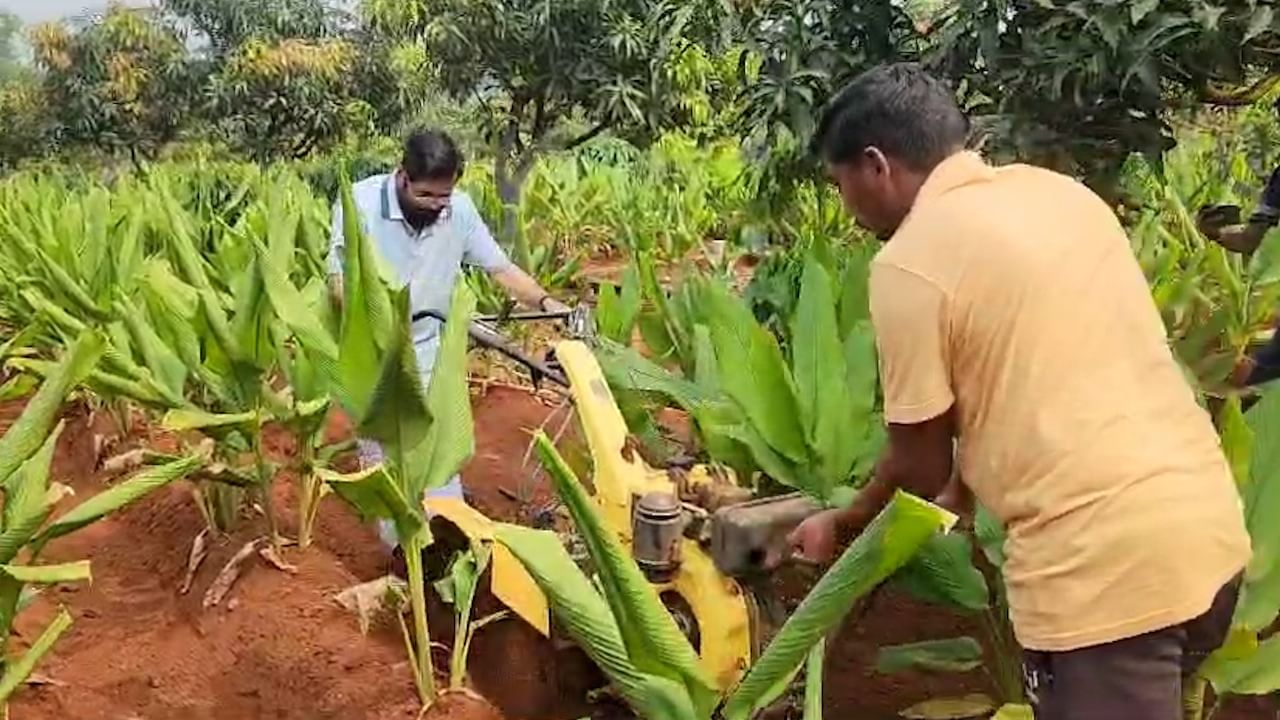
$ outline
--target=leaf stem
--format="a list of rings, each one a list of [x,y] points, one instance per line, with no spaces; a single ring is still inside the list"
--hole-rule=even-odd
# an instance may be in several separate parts
[[[410,592],[416,650],[410,647],[410,653],[423,705],[430,705],[436,694],[430,650],[430,637],[426,613],[425,584],[424,571],[422,563],[422,552],[425,546],[423,535],[421,531],[407,539],[404,546]]]

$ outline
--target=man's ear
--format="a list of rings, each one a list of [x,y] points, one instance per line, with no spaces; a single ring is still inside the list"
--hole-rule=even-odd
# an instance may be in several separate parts
[[[878,147],[870,146],[863,151],[863,161],[869,164],[873,171],[878,176],[887,177],[890,173],[890,165],[887,157]]]

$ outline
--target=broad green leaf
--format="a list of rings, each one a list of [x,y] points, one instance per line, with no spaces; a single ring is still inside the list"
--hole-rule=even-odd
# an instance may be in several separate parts
[[[256,246],[258,262],[265,284],[266,295],[275,314],[298,339],[302,346],[319,357],[334,362],[338,359],[338,345],[320,318],[310,310],[305,298],[294,286],[288,275],[288,269],[276,258],[260,246]]]
[[[0,403],[11,401],[28,396],[39,387],[39,379],[33,375],[24,373],[13,375],[0,386]]]
[[[0,678],[0,706],[4,705],[17,689],[23,685],[43,656],[48,653],[57,640],[73,623],[70,613],[63,607],[27,651],[16,661],[6,664],[3,674]]]
[[[705,324],[699,323],[694,327],[694,381],[700,389],[709,394],[722,395],[723,391],[721,386],[714,346],[709,329]]]
[[[847,333],[842,348],[845,362],[846,380],[853,417],[853,422],[857,425],[863,425],[871,421],[879,391],[879,376],[877,355],[874,332],[869,321],[857,322]]]
[[[820,639],[810,650],[806,664],[805,679],[803,720],[823,720],[823,683],[826,643],[825,639]]]
[[[160,387],[167,391],[169,399],[173,402],[181,402],[187,374],[187,367],[183,360],[170,348],[161,339],[149,324],[138,306],[122,295],[117,301],[115,307],[128,330],[131,341]]]
[[[13,472],[43,445],[69,392],[88,376],[101,355],[104,345],[102,337],[93,331],[82,334],[66,352],[49,374],[39,390],[27,404],[19,417],[0,438],[0,483],[6,484]]]
[[[1130,20],[1135,26],[1139,23],[1150,13],[1157,8],[1159,4],[1159,0],[1133,0],[1130,5]]]
[[[794,384],[775,338],[759,324],[741,301],[720,285],[712,285],[706,296],[708,320],[715,348],[723,388],[742,408],[756,430],[779,454],[795,462],[804,462],[808,456],[804,433],[796,419],[801,414],[796,401]]]
[[[157,332],[178,355],[189,370],[200,366],[202,362],[200,339],[194,324],[200,311],[200,302],[197,290],[177,277],[168,262],[160,258],[151,258],[144,264],[139,286]]]
[[[1240,659],[1220,663],[1211,673],[1205,673],[1218,695],[1233,694],[1261,695],[1273,693],[1280,689],[1280,636],[1274,636],[1259,644],[1255,652],[1251,653]]]
[[[641,672],[659,676],[681,684],[702,716],[708,715],[718,698],[714,686],[705,676],[696,654],[661,601],[653,585],[647,581],[629,553],[599,517],[594,501],[587,493],[547,436],[540,431],[535,437],[536,449],[545,468],[580,533],[597,569],[606,600],[615,620],[630,659]]]
[[[392,293],[398,323],[365,414],[360,418],[359,435],[379,443],[390,467],[390,472],[406,497],[419,497],[426,484],[423,480],[430,468],[428,439],[432,424],[409,327],[408,316],[409,299],[407,289]]]
[[[1274,31],[1274,11],[1272,7],[1265,5],[1257,5],[1253,10],[1248,27],[1241,41],[1242,45],[1249,43],[1250,41],[1268,31]]]
[[[485,543],[473,543],[469,549],[458,554],[450,566],[446,576],[435,584],[435,588],[444,601],[454,606],[455,624],[455,637],[450,668],[450,685],[460,686],[466,674],[466,661],[472,633],[470,628],[473,604],[481,576],[488,568],[492,552],[491,546]]]
[[[855,602],[899,569],[940,529],[950,528],[956,517],[939,507],[899,491],[888,505],[823,576],[784,625],[726,702],[723,715],[729,720],[746,720],[769,703],[768,694],[781,678],[794,673],[814,644],[833,630],[846,615]]]
[[[39,328],[37,324],[33,323],[25,326],[6,340],[0,343],[0,362],[21,348],[25,347],[38,336]]]
[[[77,308],[83,315],[96,322],[102,322],[109,319],[109,315],[89,296],[80,283],[75,280],[62,265],[51,258],[42,250],[37,249],[37,255],[44,265],[48,275],[57,293],[63,300],[64,306],[70,305]]]
[[[899,713],[908,720],[967,720],[988,715],[996,709],[996,705],[987,695],[974,694],[963,697],[931,699],[912,706]]]
[[[345,409],[354,417],[364,417],[378,381],[383,355],[390,345],[396,322],[389,292],[377,270],[374,247],[364,234],[349,184],[344,179],[340,200],[342,211],[344,242],[342,285],[343,294],[338,367],[336,380]]]
[[[839,312],[841,337],[846,338],[853,327],[860,322],[870,321],[869,298],[869,267],[876,250],[870,243],[861,243],[850,249],[849,260],[841,280],[841,288],[839,304]]]
[[[204,464],[204,458],[194,455],[163,465],[145,468],[126,480],[86,500],[56,519],[40,533],[33,542],[39,547],[51,540],[67,534],[90,524],[139,500],[158,489],[193,472]]]
[[[717,432],[746,448],[755,464],[764,473],[774,480],[789,487],[804,489],[812,484],[806,483],[797,465],[781,455],[762,437],[754,426],[745,421],[735,425],[728,424],[717,427]],[[826,497],[817,498],[826,501]]]
[[[79,336],[87,330],[88,326],[83,322],[69,313],[58,304],[50,300],[33,287],[20,290],[21,297],[36,310],[37,314],[45,319],[60,331],[69,336]]]
[[[474,452],[475,445],[473,422],[467,375],[468,322],[475,310],[475,297],[465,283],[458,283],[454,288],[449,314],[450,321],[445,325],[430,383],[426,391],[426,405],[431,418],[427,441],[429,452],[424,475],[415,477],[411,489],[417,493],[442,486],[461,469]]]
[[[640,282],[637,267],[633,264],[629,264],[624,272],[622,285],[620,289],[609,283],[601,284],[597,305],[594,314],[598,335],[620,344],[629,345],[641,307]]]
[[[881,673],[896,673],[913,669],[943,672],[967,672],[982,666],[983,657],[982,646],[971,637],[959,637],[950,639],[934,640],[880,648],[877,655],[876,670]]]
[[[1259,646],[1258,632],[1239,626],[1233,626],[1223,644],[1211,653],[1197,670],[1198,676],[1217,686],[1226,682],[1233,669],[1243,661],[1247,661],[1257,654]]]
[[[1259,631],[1269,626],[1280,613],[1280,392],[1273,388],[1265,391],[1261,399],[1245,416],[1254,438],[1249,483],[1242,488],[1246,523],[1251,539],[1253,554],[1246,571],[1242,595],[1235,614],[1235,623]]]
[[[200,316],[216,349],[232,364],[245,360],[227,317],[227,313],[206,270],[205,261],[198,250],[191,218],[172,197],[165,194],[164,199],[168,222],[166,237],[169,250],[181,277],[187,284],[195,289]],[[257,302],[256,296],[238,299],[242,306],[250,300]],[[253,327],[246,318],[241,330]],[[205,352],[211,352],[213,348],[208,348]]]
[[[603,341],[595,349],[595,354],[611,388],[658,394],[688,412],[692,412],[701,404],[714,398],[700,386],[695,384],[646,358],[634,349]]]
[[[232,361],[241,360],[263,370],[269,368],[274,358],[274,347],[270,332],[271,325],[274,318],[266,289],[266,284],[259,262],[255,257],[236,279],[233,289],[235,304],[230,331],[233,347],[226,353]]]
[[[1221,411],[1219,421],[1222,449],[1227,458],[1237,485],[1242,487],[1249,481],[1250,465],[1250,456],[1252,451],[1253,435],[1241,408],[1241,401],[1238,394],[1232,393],[1228,398]]]
[[[642,671],[630,656],[610,606],[570,557],[555,533],[499,523],[495,528],[495,538],[509,549],[525,567],[546,596],[557,621],[605,674],[640,717],[676,720],[703,720],[708,714],[696,711],[687,690],[680,682]]]
[[[155,388],[153,383],[133,380],[100,370],[94,370],[89,373],[85,384],[98,395],[109,398],[124,397],[152,407],[164,408],[171,407],[162,392]],[[52,377],[58,366],[55,362],[28,358],[12,358],[8,364],[12,368],[46,380]]]
[[[918,599],[969,612],[977,612],[987,609],[990,604],[989,588],[981,572],[973,564],[973,548],[968,536],[955,532],[936,534],[925,543],[920,550],[894,577],[894,582]]]
[[[33,565],[11,564],[0,565],[0,572],[9,577],[22,583],[49,584],[87,581],[91,580],[90,562],[86,560],[69,563],[53,565]]]
[[[424,514],[421,505],[413,504],[387,472],[384,465],[377,466],[352,474],[342,474],[321,468],[316,469],[317,476],[353,507],[365,520],[386,519],[395,523],[398,536],[403,538],[412,537],[427,528]]]
[[[0,563],[10,563],[19,552],[35,535],[53,510],[47,499],[50,467],[58,439],[64,427],[60,421],[42,447],[28,459],[11,477],[7,485],[3,516],[3,530],[0,534]]]
[[[818,497],[827,497],[834,486],[848,478],[858,446],[849,439],[852,399],[847,383],[845,358],[839,338],[834,298],[828,273],[812,256],[806,263],[799,300],[792,321],[792,362],[800,421],[817,460],[819,486],[803,489]]]
[[[791,467],[769,449],[763,441],[756,436],[748,443],[744,443],[737,438],[754,436],[754,430],[747,424],[740,407],[726,399],[720,401],[704,403],[691,413],[694,424],[710,459],[714,462],[732,468],[741,482],[750,483],[756,472],[761,469],[752,451],[752,446],[760,448],[761,453],[779,464],[768,474],[785,483]]]
[[[1003,526],[993,514],[983,506],[979,505],[975,510],[974,529],[974,535],[979,546],[990,563],[997,568],[1003,568],[1005,559],[1004,544],[1006,537]]]
[[[1020,704],[1005,704],[992,716],[991,720],[1034,720],[1034,713],[1033,709],[1030,705]]]
[[[256,412],[252,411],[237,413],[212,413],[196,408],[185,408],[168,411],[161,420],[161,425],[164,429],[172,431],[204,430],[214,428],[234,427],[247,431],[256,428],[258,417]]]
[[[648,253],[637,253],[634,258],[640,281],[642,298],[651,306],[652,310],[642,310],[637,322],[643,339],[658,359],[662,361],[679,360],[682,366],[687,366],[684,356],[689,340],[681,328],[680,319],[658,278],[653,256]]]

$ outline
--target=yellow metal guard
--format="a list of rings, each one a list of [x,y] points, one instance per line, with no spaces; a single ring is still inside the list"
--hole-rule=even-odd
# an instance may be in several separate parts
[[[594,495],[608,527],[630,548],[632,540],[632,504],[646,492],[668,492],[678,495],[677,488],[665,471],[653,469],[629,448],[627,427],[596,360],[588,347],[579,341],[563,341],[556,346],[556,356],[568,379],[581,427],[590,448],[594,466]],[[654,584],[660,594],[675,592],[688,605],[698,626],[701,646],[699,652],[704,669],[722,690],[728,690],[740,680],[751,660],[751,607],[742,586],[717,570],[712,559],[696,541],[685,538],[681,546],[681,565],[670,582]]]

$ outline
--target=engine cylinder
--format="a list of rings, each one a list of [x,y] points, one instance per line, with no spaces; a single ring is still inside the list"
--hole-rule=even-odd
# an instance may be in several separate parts
[[[684,524],[683,510],[680,501],[673,493],[651,492],[642,496],[635,505],[632,518],[632,534],[633,556],[644,574],[652,582],[666,582],[675,574],[680,564],[680,546]]]

